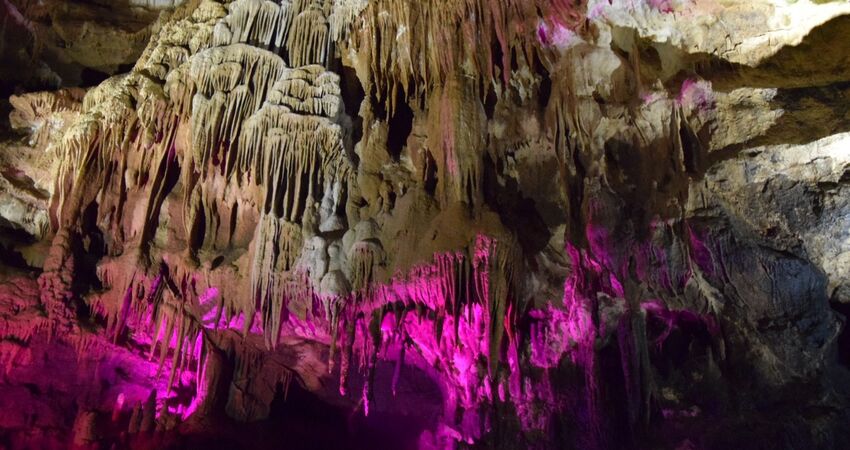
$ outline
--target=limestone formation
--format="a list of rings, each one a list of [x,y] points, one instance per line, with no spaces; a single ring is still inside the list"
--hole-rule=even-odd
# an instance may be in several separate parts
[[[850,47],[838,37],[850,30],[847,2],[616,0],[232,0],[132,1],[111,8],[146,48],[96,86],[12,95],[9,126],[0,145],[0,393],[0,448],[135,448],[219,445],[276,448],[284,440],[297,448],[747,448],[844,448],[850,445],[849,336],[844,315],[850,311],[850,139],[848,122]],[[87,46],[109,49],[102,34],[80,34],[75,65],[101,67]],[[34,30],[44,14],[9,3],[17,27]],[[121,55],[109,55],[99,62],[112,68]],[[152,25],[136,26],[154,12],[159,16]]]

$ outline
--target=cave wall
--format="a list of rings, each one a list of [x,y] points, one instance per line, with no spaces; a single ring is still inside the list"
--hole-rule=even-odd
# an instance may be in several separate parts
[[[0,418],[0,446],[207,446],[209,439],[250,447],[273,447],[281,436],[268,431],[284,421],[302,445],[374,448],[841,448],[848,444],[846,305],[850,302],[850,179],[846,101],[850,50],[841,38],[850,28],[847,2],[600,0],[579,1],[195,0],[131,5],[159,14],[131,68],[87,90],[75,87],[12,96],[11,132],[0,147],[0,183],[3,271],[0,281],[0,392],[11,406]],[[116,68],[116,52],[102,50],[77,57],[76,64]]]

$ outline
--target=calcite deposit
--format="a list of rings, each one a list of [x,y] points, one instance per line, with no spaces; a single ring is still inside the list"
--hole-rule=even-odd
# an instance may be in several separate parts
[[[4,27],[1,54],[8,62],[45,44],[51,58],[31,59],[42,71],[5,79],[9,113],[0,147],[0,448],[366,448],[785,449],[850,447],[850,339],[844,314],[850,313],[850,48],[850,3],[843,1],[729,0],[138,0],[110,3],[0,0],[6,26],[28,31],[31,40],[15,42]],[[54,91],[26,89],[46,72]],[[89,84],[92,69],[107,79]]]

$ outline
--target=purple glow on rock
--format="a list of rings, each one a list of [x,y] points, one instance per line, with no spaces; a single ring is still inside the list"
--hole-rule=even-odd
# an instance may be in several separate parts
[[[119,394],[113,407],[113,411],[111,419],[114,423],[117,421],[123,409],[125,401],[125,395],[123,392]]]
[[[364,415],[368,417],[369,413],[369,384],[368,382],[364,384],[362,392],[362,403],[363,407]]]
[[[573,31],[559,21],[554,19],[548,21],[542,20],[538,23],[537,30],[537,36],[538,40],[543,46],[556,48],[561,51],[565,51],[571,47],[576,45],[583,40]]]
[[[640,97],[644,106],[647,106],[658,101],[662,100],[667,98],[658,92],[645,92],[640,95]]]
[[[570,349],[576,335],[581,333],[582,324],[572,322],[567,312],[548,303],[545,309],[531,311],[529,315],[532,319],[529,338],[531,353],[530,361],[535,367],[548,368],[556,367],[565,353]]]
[[[588,11],[586,17],[591,20],[596,20],[603,19],[606,14],[606,9],[609,5],[604,2],[600,2],[592,6]]]
[[[588,223],[585,228],[585,233],[588,242],[589,252],[584,252],[580,254],[578,250],[569,245],[567,251],[573,262],[574,266],[582,266],[585,271],[589,271],[595,274],[603,274],[607,271],[612,274],[623,273],[626,266],[620,255],[614,252],[615,249],[620,249],[623,247],[622,243],[616,242],[610,230],[604,226]],[[595,214],[595,210],[599,207],[595,206],[591,206],[591,215]]]
[[[669,13],[674,11],[674,4],[673,0],[647,0],[647,2],[652,8],[657,10],[663,13]]]
[[[714,272],[714,265],[711,251],[706,243],[708,237],[706,233],[702,233],[691,224],[687,224],[687,235],[690,248],[690,254],[692,259],[696,264],[699,270],[711,276]]]
[[[564,305],[566,310],[569,335],[575,343],[569,354],[573,363],[584,371],[586,414],[584,426],[585,446],[592,448],[599,447],[601,415],[600,396],[598,382],[596,344],[598,330],[593,318],[593,311],[598,308],[598,303],[594,295],[605,287],[599,282],[605,281],[603,266],[587,252],[568,244],[566,250],[573,264],[573,271],[565,282],[564,297]],[[588,231],[590,247],[605,256],[610,267],[614,263],[605,251],[610,247],[599,246],[603,240],[591,240],[592,230],[597,230],[596,236],[608,238],[608,233],[589,226]]]
[[[713,109],[715,104],[715,96],[710,82],[703,80],[686,79],[683,83],[679,94],[676,101],[682,106],[700,112],[707,112]]]
[[[323,298],[306,289],[304,314],[289,313],[281,322],[281,335],[311,339],[324,344],[339,344],[340,393],[352,392],[352,404],[362,405],[364,415],[380,416],[382,405],[370,394],[377,388],[368,376],[359,393],[357,385],[346,390],[349,371],[373,372],[379,358],[396,363],[389,388],[395,396],[404,364],[419,368],[438,383],[444,405],[440,426],[422,435],[423,448],[451,448],[456,441],[474,442],[490,429],[489,419],[480,412],[495,401],[512,403],[524,430],[547,430],[555,414],[575,414],[586,437],[583,448],[601,447],[601,402],[598,346],[610,335],[609,326],[599,320],[601,297],[621,311],[633,271],[639,279],[670,289],[681,289],[691,275],[668,271],[674,255],[654,241],[639,245],[615,241],[615,233],[598,223],[585,228],[589,248],[565,247],[572,268],[564,283],[562,302],[553,301],[540,308],[516,312],[520,304],[512,302],[514,293],[502,285],[497,240],[480,234],[467,249],[436,254],[431,263],[415,267],[383,284],[371,284],[345,298]],[[261,320],[249,313],[231,311],[225,305],[226,288],[204,285],[204,277],[193,273],[175,277],[180,293],[170,292],[165,274],[152,278],[136,277],[130,283],[115,328],[130,327],[134,343],[149,345],[149,361],[140,361],[133,368],[134,374],[150,374],[160,395],[157,414],[170,413],[186,419],[202,407],[208,393],[204,336],[227,330],[263,335]],[[716,320],[684,311],[669,311],[659,302],[643,302],[644,311],[668,326],[656,342],[660,346],[675,326],[695,324],[717,331]],[[549,376],[568,361],[579,371],[577,411],[567,410],[570,405]],[[710,265],[710,252],[689,225],[688,240],[690,251],[699,266]],[[144,400],[150,392],[128,390],[120,394],[130,406]],[[178,387],[195,392],[191,399],[170,394]],[[661,235],[667,223],[653,223],[651,232]],[[518,336],[517,322],[528,326],[528,336]],[[494,329],[505,333],[492,351]],[[629,375],[625,373],[627,395],[634,398]],[[339,309],[338,315],[328,313],[331,299]],[[551,43],[552,29],[538,30]],[[504,312],[494,313],[497,302],[504,302]],[[125,403],[113,399],[119,415]],[[167,314],[158,296],[167,296]],[[102,305],[95,309],[105,316],[109,310]],[[175,373],[172,377],[161,376],[162,371]],[[526,344],[529,358],[523,359]]]
[[[490,269],[496,241],[486,236],[478,236],[469,252],[448,252],[435,255],[431,264],[414,267],[406,276],[398,275],[385,284],[370,286],[362,292],[355,293],[345,304],[349,308],[339,315],[344,319],[339,329],[354,326],[353,343],[341,332],[340,348],[350,347],[360,368],[371,371],[378,356],[386,358],[403,358],[407,347],[415,350],[418,357],[404,362],[430,372],[439,367],[438,381],[444,394],[444,417],[453,432],[440,438],[457,435],[457,440],[472,442],[489,428],[478,414],[479,407],[493,399],[495,385],[488,369],[491,357],[489,348],[491,321],[489,306],[493,296]],[[381,313],[377,319],[381,321],[374,325],[377,336],[371,335],[368,319],[352,319],[356,317],[368,318],[388,307],[401,304],[415,307],[398,316],[392,313]],[[340,388],[342,394],[346,393],[347,373],[351,368],[344,350],[342,354]],[[458,276],[467,268],[471,271],[469,285],[463,301],[458,288]],[[518,366],[513,335],[508,330],[509,363],[514,367]],[[362,394],[364,412],[371,407],[369,390],[373,387],[367,383]],[[393,376],[393,391],[400,375],[400,361]],[[508,322],[499,317],[498,324],[510,328]],[[459,422],[454,420],[459,409],[464,411]]]
[[[641,303],[641,308],[649,314],[658,318],[665,323],[665,329],[655,340],[654,344],[658,347],[662,346],[664,342],[674,329],[681,328],[704,329],[712,336],[716,336],[720,331],[719,324],[713,315],[708,314],[704,315],[700,315],[688,310],[670,310],[659,300],[653,300]]]

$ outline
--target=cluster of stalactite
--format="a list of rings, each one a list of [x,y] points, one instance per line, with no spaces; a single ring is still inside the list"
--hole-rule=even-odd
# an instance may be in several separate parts
[[[322,199],[327,185],[344,178],[346,167],[342,130],[338,123],[342,108],[338,77],[323,68],[328,49],[327,6],[319,2],[273,2],[239,1],[228,4],[207,1],[176,11],[172,20],[163,23],[133,72],[112,78],[86,93],[78,118],[52,147],[59,161],[52,210],[53,243],[39,281],[42,299],[52,320],[70,324],[73,318],[75,242],[82,233],[81,222],[88,221],[105,236],[97,275],[104,291],[86,299],[93,311],[106,319],[107,332],[117,340],[131,329],[137,336],[148,334],[151,358],[156,354],[160,367],[169,367],[167,387],[179,381],[184,370],[202,375],[206,351],[205,327],[215,329],[244,312],[244,331],[258,331],[253,324],[256,298],[264,312],[263,328],[268,336],[276,335],[288,275],[300,250],[302,217]],[[205,263],[204,252],[234,247],[234,232],[245,220],[259,235],[251,249],[257,263],[253,265],[254,295],[207,294],[219,271],[199,283],[193,265]],[[166,258],[153,243],[161,238],[157,231],[165,224],[181,230],[177,237],[189,245],[188,263]],[[199,397],[205,383],[202,376],[195,382]],[[174,192],[182,192],[182,206],[173,202]],[[215,302],[216,318],[204,317]],[[94,211],[95,218],[82,217],[85,210]],[[31,108],[36,115],[40,104],[36,99]],[[220,219],[226,210],[233,220]]]
[[[651,391],[644,320],[650,310],[675,322],[667,310],[640,304],[644,294],[623,280],[641,279],[677,292],[699,273],[643,272],[648,264],[663,265],[664,250],[639,251],[635,272],[608,253],[615,245],[582,228],[584,177],[578,153],[591,151],[593,139],[578,111],[593,95],[554,86],[548,111],[555,126],[550,131],[563,179],[574,198],[566,234],[586,246],[565,248],[571,267],[562,298],[536,309],[522,297],[523,250],[514,237],[481,233],[452,251],[438,251],[430,262],[388,275],[388,254],[374,220],[347,211],[347,227],[338,210],[361,208],[347,196],[361,173],[346,146],[348,132],[340,76],[327,69],[335,44],[357,51],[368,66],[367,86],[392,116],[399,90],[427,106],[427,151],[436,169],[435,203],[446,209],[460,205],[474,215],[484,210],[484,157],[500,158],[486,142],[487,114],[482,98],[492,89],[508,89],[511,69],[543,58],[553,30],[580,26],[582,4],[570,1],[473,0],[449,2],[378,1],[242,0],[225,3],[206,1],[179,11],[161,27],[132,73],[111,79],[86,94],[77,120],[54,147],[60,163],[51,215],[55,237],[39,283],[50,319],[68,321],[73,309],[74,240],[96,228],[104,236],[97,276],[103,291],[86,297],[88,307],[105,319],[107,333],[117,342],[127,342],[130,332],[167,375],[166,390],[186,382],[194,388],[193,404],[179,413],[186,415],[214,404],[224,358],[235,358],[234,397],[264,388],[252,378],[288,333],[329,345],[328,371],[338,372],[340,393],[349,395],[355,370],[365,375],[361,404],[368,415],[377,363],[381,357],[397,361],[390,388],[395,393],[405,362],[437,370],[445,397],[443,418],[451,440],[473,442],[489,430],[491,418],[481,413],[485,406],[512,404],[524,430],[547,430],[556,415],[576,413],[586,449],[605,445],[598,353],[601,340],[617,335],[632,427],[646,418]],[[580,402],[563,398],[551,382],[565,357],[579,370]],[[708,100],[687,98],[671,103],[671,136],[687,125],[684,116]],[[262,417],[269,405],[230,397],[226,412],[242,419]],[[149,428],[147,405],[130,419],[135,429]],[[269,383],[289,384],[293,373],[281,367]],[[615,304],[608,321],[600,319],[601,301]],[[684,153],[681,138],[673,143],[677,158]],[[564,68],[565,78],[578,77],[578,69]],[[252,335],[263,335],[262,347],[250,341]]]
[[[98,273],[104,293],[89,297],[89,306],[106,319],[107,332],[117,340],[129,330],[149,338],[149,356],[168,369],[168,388],[180,382],[182,371],[193,371],[197,400],[209,389],[207,330],[230,325],[238,315],[242,333],[263,331],[266,347],[275,347],[293,304],[308,303],[307,318],[314,312],[332,346],[330,368],[339,349],[340,390],[345,391],[351,370],[373,371],[382,347],[415,348],[429,364],[446,368],[447,417],[454,417],[457,409],[473,415],[485,399],[517,393],[519,340],[515,327],[503,319],[517,314],[513,270],[515,244],[480,236],[467,251],[438,254],[433,262],[386,282],[374,276],[385,257],[379,241],[364,235],[349,247],[346,266],[300,273],[299,258],[304,242],[314,242],[318,224],[311,224],[320,199],[331,212],[338,204],[349,166],[345,157],[339,77],[324,68],[331,46],[328,16],[334,14],[333,35],[348,35],[356,45],[360,27],[344,24],[365,9],[359,20],[375,20],[376,8],[419,8],[413,3],[386,5],[305,1],[283,2],[237,1],[225,5],[207,1],[162,27],[132,73],[110,79],[85,95],[80,117],[56,145],[61,170],[57,178],[53,222],[57,235],[42,277],[43,298],[63,315],[62,304],[70,300],[74,257],[71,248],[83,210],[96,203],[96,225],[109,237]],[[480,204],[480,174],[482,110],[463,111],[464,104],[478,104],[477,87],[447,75],[466,57],[479,61],[482,72],[494,78],[489,44],[483,53],[468,48],[460,58],[448,52],[434,60],[406,63],[403,57],[382,75],[398,72],[397,80],[381,80],[380,84],[421,84],[412,93],[446,81],[443,94],[433,96],[433,147],[441,174],[439,191],[444,203]],[[256,230],[250,252],[251,294],[218,291],[209,264],[202,271],[207,279],[200,281],[192,265],[204,262],[203,251],[229,247],[233,238],[217,239],[243,225],[240,211],[255,210],[247,220]],[[447,43],[447,25],[476,10],[487,24],[486,43],[495,35],[508,59],[517,24],[506,24],[507,10],[518,8],[532,15],[528,6],[498,4],[492,9],[481,4],[454,5],[442,15],[420,18],[429,25],[381,22],[373,27],[381,33],[430,33]],[[166,220],[183,229],[183,238],[193,252],[188,263],[151,252],[165,210],[183,212]],[[499,375],[505,336],[512,355],[513,388],[504,387],[509,377]],[[479,436],[484,427],[454,423],[465,440]],[[182,207],[174,208],[168,198],[178,187],[183,193]],[[386,64],[386,50],[373,50],[373,64]],[[252,366],[248,354],[239,357],[247,378]],[[372,383],[365,384],[363,405],[368,408]],[[413,79],[414,67],[424,64],[421,79]],[[227,211],[236,224],[219,219]],[[259,307],[261,329],[254,321]]]
[[[580,27],[583,20],[586,6],[583,0],[530,1],[512,0],[482,0],[403,2],[384,0],[371,2],[353,23],[349,44],[370,64],[361,69],[371,74],[370,80],[379,99],[386,102],[390,111],[394,111],[399,92],[411,98],[424,99],[427,94],[451,80],[456,74],[461,73],[482,84],[478,87],[485,93],[492,85],[497,89],[505,89],[511,77],[512,67],[519,58],[525,61],[534,61],[539,50],[536,31],[541,25],[558,27],[565,30]]]
[[[30,93],[18,96],[11,96],[9,100],[14,109],[10,116],[10,123],[13,128],[20,128],[24,126],[34,127],[30,132],[31,137],[30,143],[35,146],[45,146],[49,137],[52,125],[49,116],[69,112],[78,113],[81,108],[81,101],[85,94],[84,90],[77,88],[73,88],[52,92],[40,92]]]

